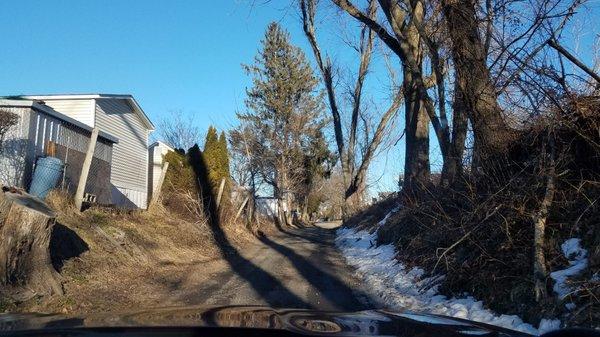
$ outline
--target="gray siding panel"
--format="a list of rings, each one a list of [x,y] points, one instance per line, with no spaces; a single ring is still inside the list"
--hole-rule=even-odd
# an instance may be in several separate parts
[[[117,187],[147,193],[148,146],[147,148],[148,134],[148,130],[144,125],[138,115],[134,113],[133,109],[125,100],[115,99],[102,99],[96,99],[96,125],[99,129],[111,134],[118,138],[119,142],[113,146],[111,177],[111,183]],[[145,201],[142,206],[138,204],[141,208],[145,207]]]

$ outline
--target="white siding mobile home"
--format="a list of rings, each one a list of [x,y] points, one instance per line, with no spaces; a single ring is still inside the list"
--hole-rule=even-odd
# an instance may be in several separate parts
[[[148,197],[148,136],[154,129],[153,125],[135,100],[131,95],[118,95],[92,94],[90,95],[55,95],[25,96],[25,98],[43,101],[47,105],[64,114],[85,124],[114,135],[120,140],[113,148],[110,182],[112,186],[111,197],[111,203],[124,208],[146,208]]]
[[[28,188],[37,158],[50,154],[66,164],[61,186],[72,193],[76,189],[83,159],[88,145],[92,128],[74,119],[60,113],[45,105],[29,100],[0,99],[0,109],[18,115],[18,123],[10,129],[3,142],[0,153],[0,182],[7,185]],[[95,176],[88,180],[85,192],[96,195],[101,202],[109,202],[110,194],[108,179],[110,175],[110,163],[112,159],[112,147],[119,140],[106,132],[100,132],[93,156],[92,167]]]

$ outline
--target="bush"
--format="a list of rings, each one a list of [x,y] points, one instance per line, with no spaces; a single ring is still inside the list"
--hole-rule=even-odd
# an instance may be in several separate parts
[[[177,152],[170,151],[164,156],[164,160],[170,164],[166,174],[162,188],[162,203],[168,210],[177,214],[189,220],[193,220],[202,212],[198,209],[202,205],[198,202],[199,190],[196,181],[196,176],[192,167],[189,162],[187,156]]]

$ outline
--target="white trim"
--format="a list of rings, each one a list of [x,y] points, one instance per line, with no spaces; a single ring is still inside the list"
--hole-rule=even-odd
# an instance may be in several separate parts
[[[167,148],[171,151],[175,151],[172,147],[165,143],[161,141],[156,141],[150,145],[149,148],[150,149],[155,147],[159,145],[162,145]]]

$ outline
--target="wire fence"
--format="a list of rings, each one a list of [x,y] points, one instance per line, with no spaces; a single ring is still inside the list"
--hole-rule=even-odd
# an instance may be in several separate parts
[[[88,131],[69,125],[61,125],[55,141],[49,141],[44,147],[44,153],[41,155],[54,157],[59,159],[64,163],[64,168],[56,187],[58,187],[71,194],[75,193],[81,172],[87,149],[90,140]],[[112,150],[112,143],[98,138],[95,149],[86,184],[85,192],[90,200],[101,203],[110,203],[111,197],[110,174],[111,170]]]

